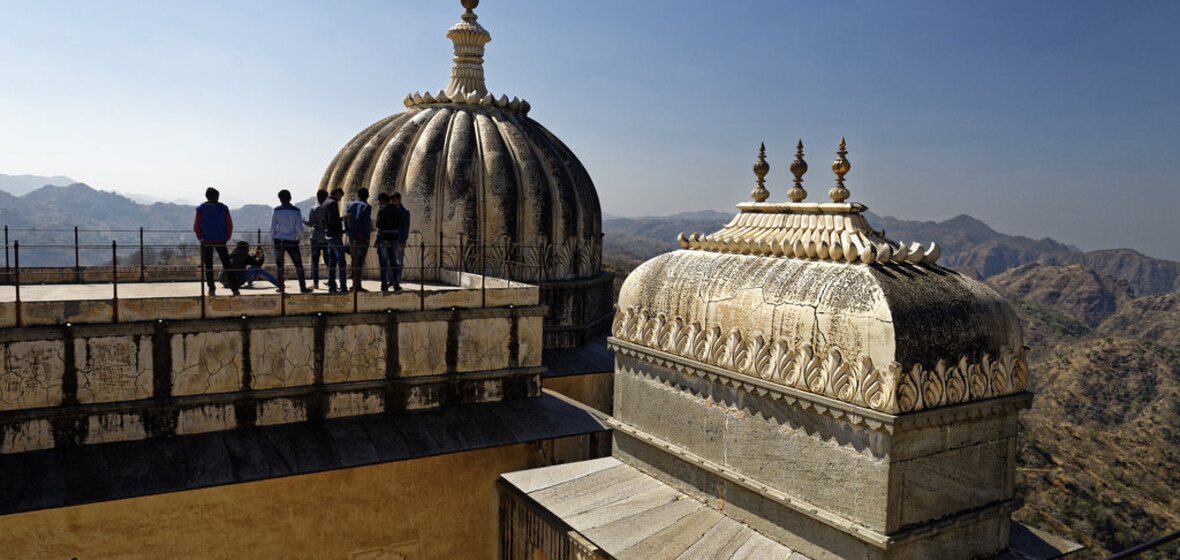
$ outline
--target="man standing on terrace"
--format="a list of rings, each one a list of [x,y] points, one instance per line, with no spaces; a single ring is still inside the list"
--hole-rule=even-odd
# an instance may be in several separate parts
[[[201,260],[209,295],[215,295],[215,289],[212,259],[212,252],[216,249],[224,270],[230,270],[229,255],[226,244],[232,235],[233,228],[231,216],[227,207],[219,202],[219,191],[211,186],[205,191],[206,202],[197,207],[194,225],[194,232],[201,245],[200,252]],[[238,295],[239,291],[236,287],[231,289],[234,295]]]
[[[302,229],[302,213],[298,208],[291,204],[291,193],[286,188],[277,193],[281,204],[275,208],[272,217],[271,232],[274,243],[277,274],[280,279],[284,279],[283,271],[284,267],[283,253],[290,256],[291,261],[294,265],[301,293],[310,293],[312,290],[306,286],[304,272],[299,245],[299,235]],[[280,284],[279,292],[284,289]]]

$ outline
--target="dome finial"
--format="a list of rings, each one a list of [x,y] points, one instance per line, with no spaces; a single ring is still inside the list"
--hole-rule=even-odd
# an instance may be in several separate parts
[[[850,192],[844,187],[844,175],[850,171],[851,165],[849,161],[845,157],[847,153],[845,140],[843,136],[840,142],[836,160],[832,163],[832,169],[837,176],[836,184],[828,193],[833,201],[839,203],[844,201],[850,196]]]
[[[788,196],[792,202],[801,202],[806,198],[807,192],[802,188],[803,176],[808,171],[808,166],[804,159],[803,146],[801,138],[797,145],[797,150],[795,159],[790,165],[790,171],[795,176],[794,185],[788,192]]]
[[[472,10],[478,6],[478,0],[462,0],[462,4],[466,11],[461,17],[461,21],[448,30],[447,37],[454,42],[454,62],[450,81],[444,92],[453,99],[461,95],[466,95],[473,92],[482,97],[488,93],[484,81],[483,62],[484,46],[491,40],[491,36],[477,21],[478,17]]]
[[[752,198],[757,202],[764,202],[769,196],[769,191],[764,187],[765,177],[768,172],[770,167],[766,160],[765,153],[765,145],[761,142],[759,152],[758,159],[754,165],[753,170],[757,178],[757,186],[751,193]]]

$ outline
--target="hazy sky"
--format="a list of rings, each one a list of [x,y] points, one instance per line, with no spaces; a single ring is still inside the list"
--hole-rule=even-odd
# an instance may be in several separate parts
[[[1180,260],[1180,180],[1180,2],[997,1],[971,2],[838,1],[485,0],[476,11],[493,38],[484,57],[489,90],[530,100],[533,117],[563,139],[579,156],[597,184],[604,211],[622,215],[661,214],[710,208],[729,211],[753,189],[752,167],[759,142],[767,143],[772,199],[785,200],[795,142],[802,137],[811,169],[804,181],[811,200],[823,200],[834,179],[829,167],[841,135],[848,138],[851,196],[882,215],[937,221],[966,212],[1007,233],[1057,239],[1087,249],[1131,247],[1157,257]],[[310,194],[338,149],[365,126],[403,109],[404,94],[446,86],[452,49],[444,34],[463,11],[458,0],[305,2],[295,1],[0,1],[0,174],[68,175],[99,189],[196,200],[212,184],[234,200],[271,204],[279,187]]]

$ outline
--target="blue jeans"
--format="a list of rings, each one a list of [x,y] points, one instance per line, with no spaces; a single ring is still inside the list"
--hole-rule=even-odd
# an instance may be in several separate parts
[[[251,283],[256,279],[260,277],[270,282],[277,287],[279,284],[278,279],[273,275],[257,266],[251,266],[246,269],[243,279],[243,285]]]
[[[400,287],[404,268],[404,260],[405,246],[401,242],[397,243],[396,256],[396,264],[394,268],[394,284]]]
[[[347,277],[344,246],[341,237],[326,238],[326,255],[328,274],[328,286],[329,290],[333,290],[337,289],[337,284],[336,279],[339,278],[339,289],[343,291],[347,290]]]
[[[328,251],[326,246],[326,242],[313,240],[311,243],[311,276],[312,282],[318,284],[319,280],[319,266],[321,259],[326,267],[328,264]]]
[[[377,255],[379,260],[381,285],[382,290],[386,290],[391,285],[400,290],[400,279],[397,273],[400,266],[400,258],[398,254],[400,245],[396,240],[378,240],[376,245]]]

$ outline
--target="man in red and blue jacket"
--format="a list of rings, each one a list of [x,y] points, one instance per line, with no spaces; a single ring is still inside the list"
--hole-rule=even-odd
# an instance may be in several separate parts
[[[201,260],[209,295],[215,295],[215,289],[212,260],[212,254],[215,249],[221,261],[223,270],[230,270],[229,254],[226,244],[232,235],[233,228],[232,219],[228,208],[219,202],[219,191],[211,187],[205,191],[206,202],[197,207],[194,225],[194,232],[201,245],[200,250]],[[235,287],[231,289],[235,296],[241,292]]]

